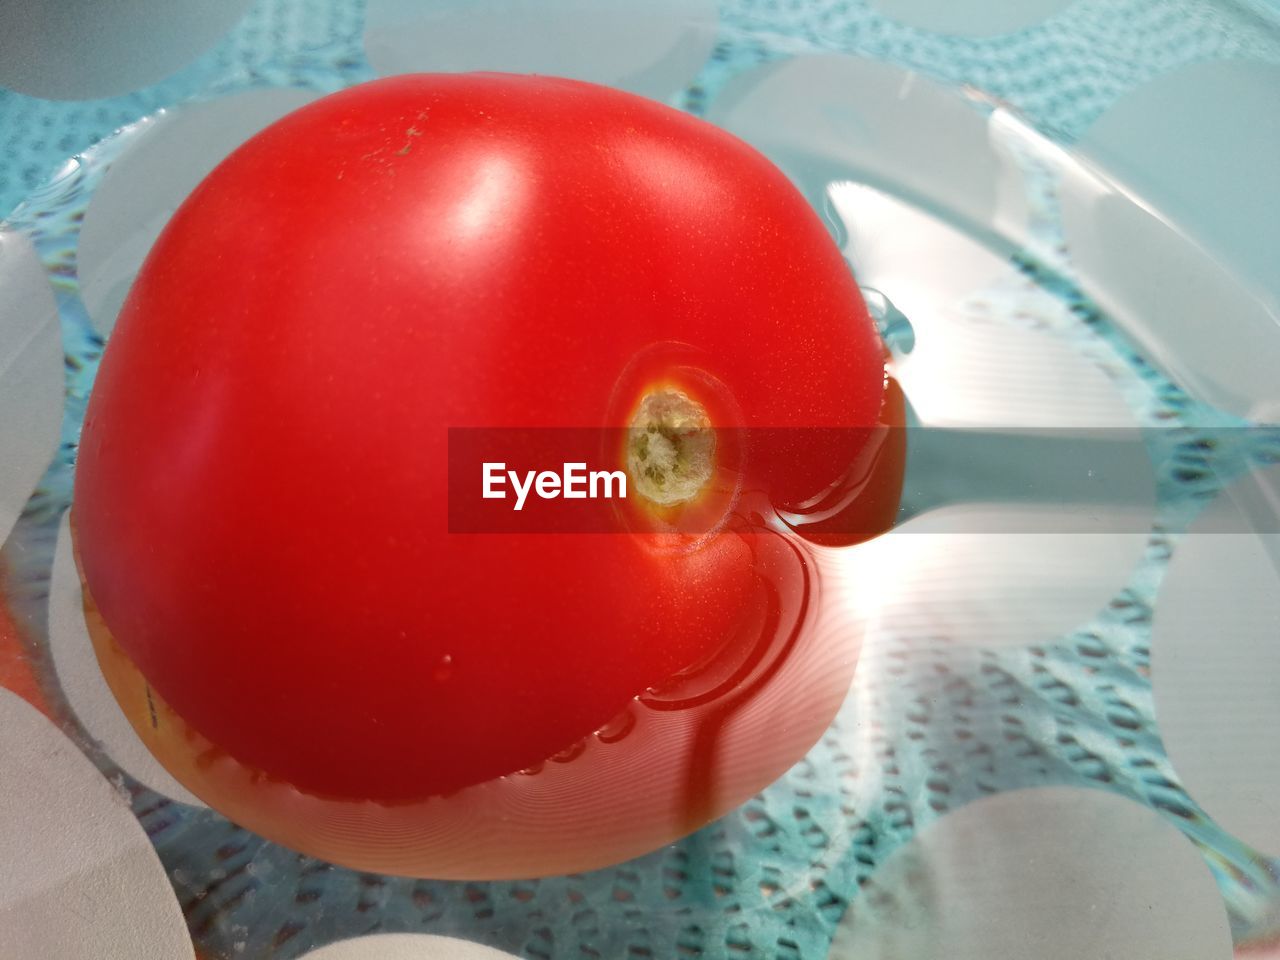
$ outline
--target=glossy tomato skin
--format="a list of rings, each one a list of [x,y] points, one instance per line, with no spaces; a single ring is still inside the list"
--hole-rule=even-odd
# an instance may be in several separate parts
[[[574,81],[501,75],[421,75],[380,80],[322,99],[269,127],[221,163],[176,213],[139,274],[104,356],[81,438],[73,516],[85,583],[116,643],[161,698],[202,735],[246,767],[316,797],[395,804],[448,794],[539,763],[618,715],[636,695],[720,648],[743,627],[762,581],[748,535],[713,537],[693,551],[656,552],[634,535],[465,535],[447,532],[447,427],[460,426],[618,426],[618,379],[639,354],[667,341],[689,345],[732,397],[743,426],[861,426],[876,422],[885,388],[880,345],[850,273],[819,219],[780,173],[753,149],[710,125],[641,98]],[[829,448],[756,458],[789,491],[820,488],[840,474],[847,451]]]

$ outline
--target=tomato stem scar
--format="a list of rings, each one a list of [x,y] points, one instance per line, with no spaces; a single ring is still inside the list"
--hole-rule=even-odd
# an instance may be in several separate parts
[[[704,489],[712,475],[716,442],[710,419],[703,407],[684,393],[673,389],[665,389],[645,395],[631,423],[627,447],[627,469],[637,493],[656,504],[667,506],[692,500]]]

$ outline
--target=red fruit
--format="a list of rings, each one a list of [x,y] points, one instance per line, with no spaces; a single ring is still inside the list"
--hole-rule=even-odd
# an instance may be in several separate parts
[[[726,516],[712,536],[549,533],[450,534],[448,529],[448,427],[624,427],[654,392],[680,392],[705,411],[712,427],[868,427],[878,422],[885,390],[882,350],[852,276],[821,222],[781,173],[753,149],[707,123],[641,98],[565,79],[499,75],[417,75],[374,82],[316,101],[261,132],[220,164],[177,211],[139,274],[104,356],[82,433],[73,514],[88,603],[100,613],[99,655],[141,734],[192,788],[247,825],[317,853],[374,867],[443,875],[494,874],[423,840],[415,860],[361,854],[357,809],[420,807],[438,833],[447,797],[535,766],[618,718],[645,690],[775,629],[782,608],[795,612],[812,574],[800,551],[743,514],[742,502],[700,498]],[[749,475],[783,501],[822,492],[857,456],[866,434],[839,430],[820,442],[748,445],[736,481],[716,462],[718,490]],[[287,786],[315,816],[348,817],[348,836],[335,847],[297,810],[254,799],[255,784]],[[592,791],[631,790],[624,763],[598,764]],[[217,786],[212,753],[244,775],[235,789]],[[531,852],[526,873],[561,864],[548,827],[543,860]],[[675,827],[636,826],[645,843],[697,825],[684,816]],[[720,813],[728,797],[701,807],[700,818]],[[184,729],[170,738],[155,725],[166,719]]]

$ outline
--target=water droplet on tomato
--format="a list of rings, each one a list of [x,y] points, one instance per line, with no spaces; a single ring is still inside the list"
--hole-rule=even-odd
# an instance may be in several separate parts
[[[445,682],[451,678],[453,671],[453,659],[451,655],[444,655],[433,669],[432,676],[436,682]]]
[[[568,763],[576,759],[583,754],[586,748],[586,741],[584,740],[576,743],[555,754],[550,758],[552,762],[559,763]]]
[[[596,731],[594,736],[602,743],[609,744],[618,742],[634,729],[636,723],[636,719],[631,707],[629,705],[624,711]]]
[[[871,286],[863,285],[862,291],[869,311],[887,348],[896,356],[904,356],[911,353],[915,345],[915,330],[909,318],[881,291]]]

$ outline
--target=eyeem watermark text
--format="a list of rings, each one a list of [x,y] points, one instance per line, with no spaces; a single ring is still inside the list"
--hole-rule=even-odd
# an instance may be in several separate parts
[[[1241,466],[1280,463],[1280,427],[1167,428],[1053,429],[905,428],[906,467],[895,524],[902,533],[1150,533],[1156,502],[1202,502],[1211,494],[1240,503],[1238,514],[1213,515],[1197,532],[1276,534],[1280,529],[1274,468],[1244,472]],[[656,522],[720,524],[723,517],[700,500],[681,514],[647,494],[644,483],[675,485],[682,464],[700,464],[696,449],[665,443],[666,434],[638,434],[631,428],[450,427],[448,431],[446,520],[449,532],[461,534],[617,534],[631,531],[637,510],[650,508]],[[878,535],[883,512],[842,509],[846,493],[860,491],[867,463],[859,455],[873,439],[871,428],[759,427],[718,431],[713,494],[744,482],[756,498],[767,497],[779,521],[797,530],[811,521],[822,524],[822,532]],[[768,483],[792,459],[814,453],[813,463],[831,463],[834,483],[813,502],[775,496]],[[839,475],[842,462],[854,472]]]
[[[568,499],[602,499],[627,498],[627,479],[624,471],[588,471],[586,462],[565,462],[559,473],[551,470],[527,471],[508,470],[506,462],[483,462],[482,498],[487,499],[509,499],[508,485],[514,494],[513,510],[521,512],[531,491],[541,500]]]

